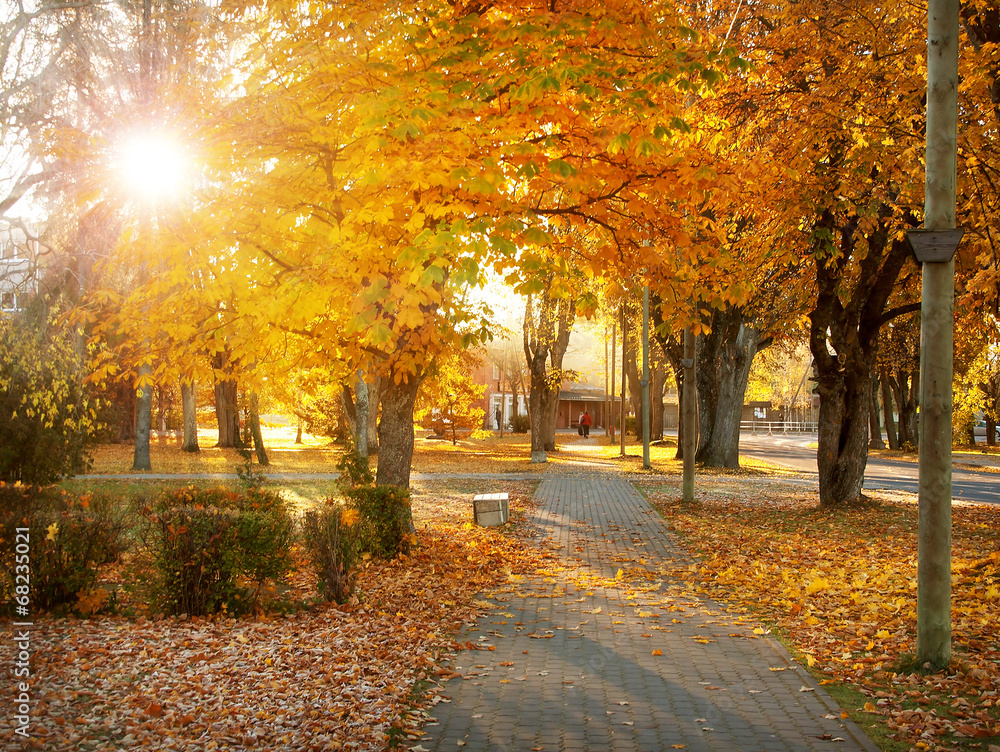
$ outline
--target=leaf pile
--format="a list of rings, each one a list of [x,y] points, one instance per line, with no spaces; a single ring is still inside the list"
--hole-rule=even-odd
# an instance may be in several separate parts
[[[831,681],[853,685],[868,697],[857,720],[866,726],[881,721],[893,737],[921,749],[963,749],[1000,736],[1000,712],[997,708],[1000,674],[997,609],[1000,599],[1000,510],[982,505],[956,504],[953,513],[953,659],[949,671],[928,675],[915,666],[917,505],[901,495],[881,494],[865,505],[835,510],[819,509],[817,494],[772,484],[755,484],[749,489],[744,485],[715,486],[711,496],[694,505],[680,505],[677,490],[650,485],[650,498],[700,561],[671,574],[698,582],[701,591],[769,622],[786,637],[808,665]]]
[[[470,492],[429,484],[414,489],[414,513],[421,544],[410,556],[387,562],[369,562],[359,577],[359,597],[344,607],[322,605],[284,615],[268,615],[255,619],[123,619],[59,620],[37,616],[32,633],[33,709],[30,748],[53,750],[169,749],[186,750],[265,749],[326,750],[381,750],[393,739],[411,737],[427,716],[418,709],[442,700],[432,689],[424,696],[418,690],[430,681],[451,679],[452,672],[436,668],[440,653],[457,648],[453,632],[464,623],[475,621],[485,605],[473,596],[518,572],[532,572],[547,555],[528,546],[512,530],[472,527]],[[511,495],[512,518],[522,519],[534,486],[523,482],[468,489],[475,492],[503,490]],[[0,700],[11,707],[15,698],[12,681],[0,687]],[[291,585],[304,595],[310,575],[302,573]],[[8,639],[0,659],[12,665]],[[1,732],[13,739],[9,714]]]

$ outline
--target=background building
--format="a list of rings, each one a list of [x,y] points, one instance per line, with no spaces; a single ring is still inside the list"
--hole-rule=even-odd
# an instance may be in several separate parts
[[[9,313],[22,310],[28,298],[37,292],[36,262],[37,258],[37,242],[29,238],[25,230],[0,221],[0,312]]]

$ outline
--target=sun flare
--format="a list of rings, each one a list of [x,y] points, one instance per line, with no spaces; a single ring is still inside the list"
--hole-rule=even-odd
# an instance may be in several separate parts
[[[122,142],[118,151],[117,165],[121,181],[130,198],[145,203],[150,203],[178,198],[182,193],[187,165],[187,156],[182,145],[172,137],[157,133],[135,134]]]

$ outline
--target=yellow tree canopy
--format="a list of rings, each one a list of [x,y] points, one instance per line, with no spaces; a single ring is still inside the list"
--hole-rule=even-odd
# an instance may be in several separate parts
[[[158,224],[145,252],[157,262],[156,278],[126,304],[137,336],[154,331],[179,343],[223,339],[234,359],[252,361],[284,351],[289,337],[303,337],[314,359],[337,360],[349,371],[373,355],[397,381],[422,372],[434,355],[458,341],[484,337],[484,320],[462,304],[462,289],[480,281],[483,268],[529,267],[555,255],[595,273],[642,268],[667,280],[677,266],[697,267],[698,239],[712,234],[702,209],[727,186],[709,164],[722,124],[705,120],[694,106],[735,62],[682,23],[667,4],[630,2],[533,4],[275,3],[248,12],[254,35],[239,37],[246,54],[215,103],[199,97],[189,110],[206,173],[194,210]],[[583,255],[559,228],[570,223],[599,229]]]

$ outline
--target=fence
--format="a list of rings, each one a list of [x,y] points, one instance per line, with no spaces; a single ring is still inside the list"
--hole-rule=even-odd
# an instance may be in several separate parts
[[[811,421],[773,421],[751,420],[741,422],[740,427],[741,432],[772,434],[803,433],[817,433],[819,423]]]

